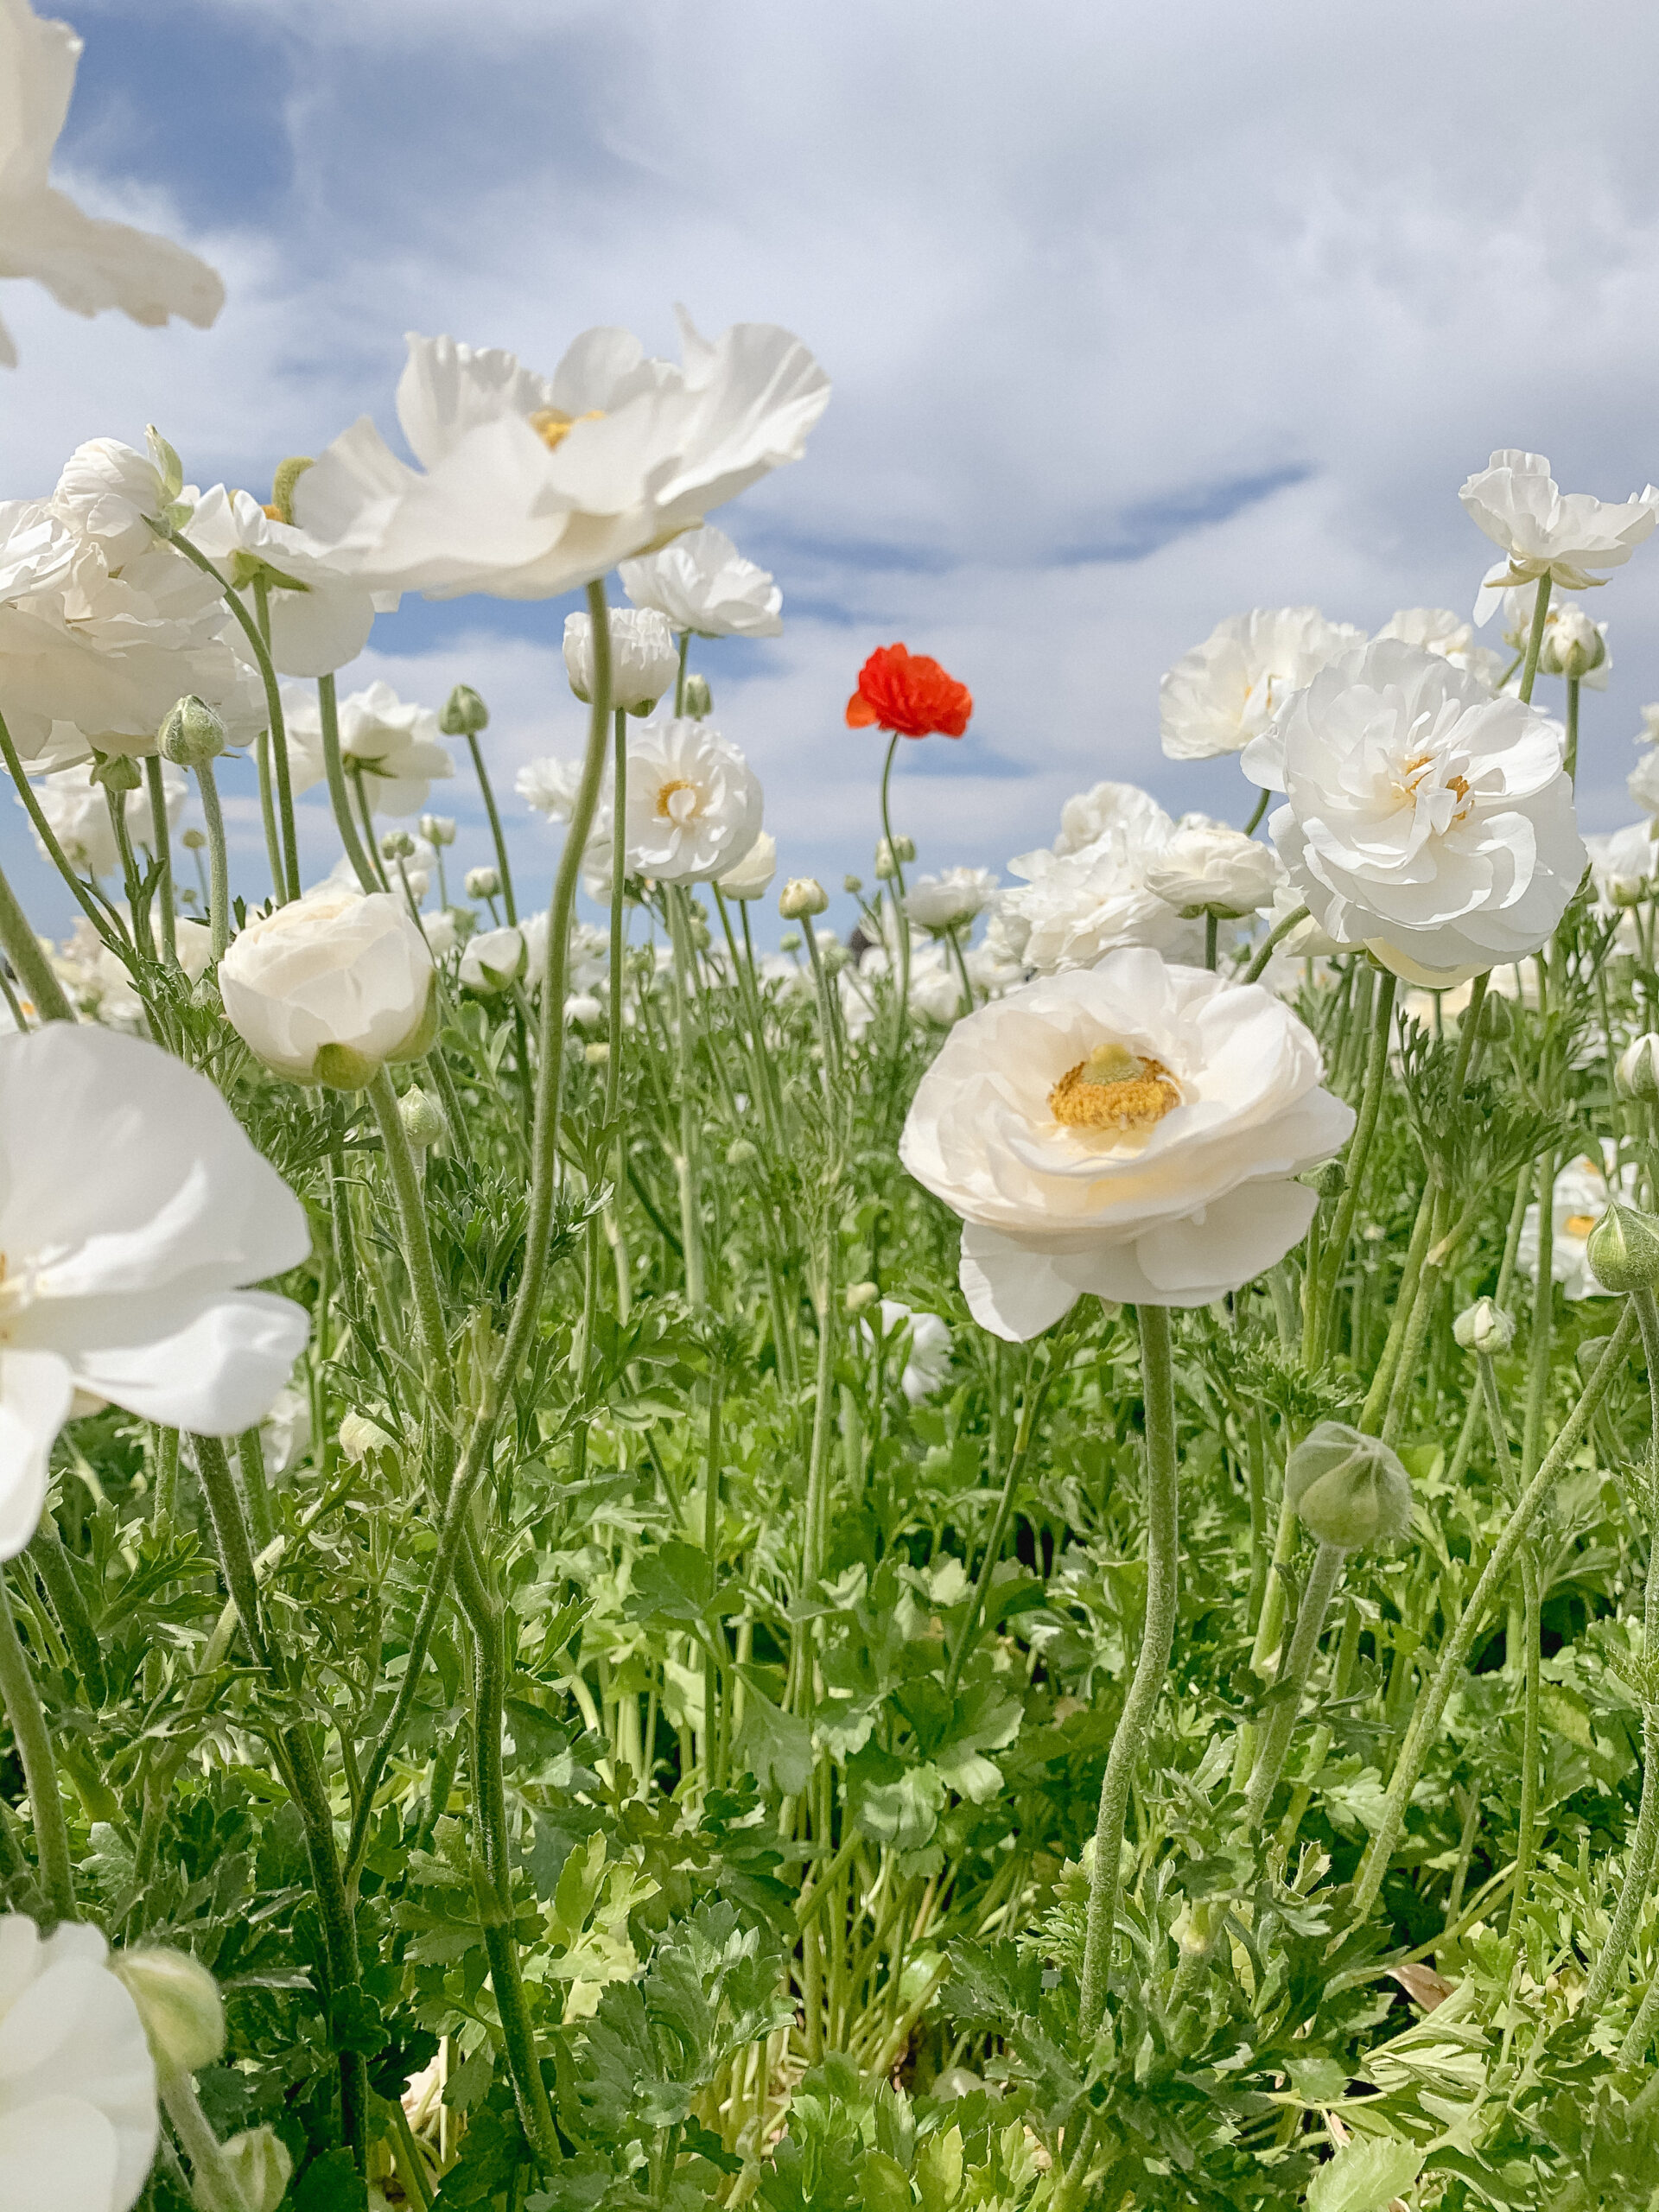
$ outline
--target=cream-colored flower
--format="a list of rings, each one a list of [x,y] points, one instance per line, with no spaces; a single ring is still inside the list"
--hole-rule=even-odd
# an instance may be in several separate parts
[[[1146,945],[1173,956],[1202,957],[1203,931],[1148,887],[1147,872],[1175,832],[1175,824],[1149,795],[1131,785],[1106,784],[1067,803],[1055,849],[1020,855],[1008,862],[1008,872],[1021,881],[999,893],[987,937],[999,957],[1030,972],[1050,973],[1092,965],[1108,952],[1124,946]]]
[[[1147,888],[1185,914],[1205,912],[1238,918],[1271,902],[1284,871],[1273,850],[1246,834],[1226,827],[1178,828],[1146,868]]]
[[[421,468],[403,463],[365,416],[329,447],[295,486],[296,517],[365,582],[446,597],[476,590],[522,600],[554,596],[681,532],[782,463],[798,458],[829,397],[829,379],[798,338],[772,325],[734,325],[711,344],[680,313],[683,365],[648,359],[637,338],[618,328],[593,328],[575,340],[550,380],[522,367],[513,354],[413,335],[397,397],[398,421]]]
[[[184,533],[238,588],[245,590],[258,578],[265,583],[270,625],[269,649],[273,664],[284,676],[312,678],[333,673],[357,658],[366,644],[376,613],[395,611],[397,594],[372,594],[336,569],[308,534],[284,522],[245,491],[213,486],[196,501]]]
[[[1606,503],[1587,494],[1561,494],[1554,480],[1547,457],[1519,449],[1502,449],[1492,453],[1487,467],[1469,476],[1459,495],[1476,524],[1506,556],[1484,578],[1473,614],[1477,626],[1483,626],[1501,606],[1506,588],[1534,583],[1548,574],[1559,589],[1581,590],[1608,582],[1603,571],[1624,564],[1656,525],[1653,486],[1624,503]]]
[[[610,611],[611,659],[609,700],[611,710],[645,715],[674,690],[678,668],[678,650],[667,617],[652,608],[613,607]],[[574,611],[566,617],[563,637],[563,657],[569,683],[578,700],[590,702],[594,679],[592,620],[588,612]]]
[[[1196,1307],[1237,1288],[1280,1259],[1304,1234],[1318,1201],[1296,1175],[1339,1149],[1353,1128],[1352,1110],[1321,1089],[1322,1066],[1314,1038],[1287,1007],[1259,986],[1236,985],[1201,970],[1170,966],[1147,948],[1116,951],[1093,969],[1039,980],[957,1022],[918,1088],[899,1149],[906,1168],[964,1220],[961,1282],[976,1320],[1007,1340],[1023,1341],[1051,1325],[1081,1296]]]
[[[631,739],[628,753],[626,800],[627,862],[630,872],[667,882],[708,881],[725,874],[748,855],[761,830],[762,788],[740,751],[706,722],[684,718],[642,727]]]
[[[969,925],[997,896],[999,887],[996,876],[986,868],[956,865],[938,874],[920,875],[911,884],[903,904],[910,920],[928,931],[952,931]]]
[[[1643,820],[1604,835],[1586,835],[1584,838],[1600,911],[1625,910],[1655,895],[1659,870],[1659,846],[1655,843],[1653,822]]]
[[[362,690],[350,694],[338,703],[338,724],[342,762],[348,771],[361,770],[365,797],[374,812],[399,817],[418,814],[426,805],[432,781],[454,775],[454,759],[438,740],[438,717],[433,711],[400,700],[390,684],[378,678]],[[299,793],[322,779],[325,772],[320,706],[314,690],[292,685],[283,691],[292,789]]]
[[[763,898],[775,879],[777,869],[777,845],[772,834],[762,830],[743,859],[715,880],[716,889],[727,899],[741,901],[752,901]]]
[[[429,1045],[435,1003],[433,954],[401,895],[316,893],[251,922],[234,939],[219,967],[218,980],[227,1017],[256,1055],[275,1071],[296,1081],[348,1089],[364,1088],[382,1065],[419,1057]]]
[[[1160,689],[1160,740],[1165,754],[1171,759],[1198,759],[1238,752],[1266,727],[1287,696],[1304,687],[1338,655],[1363,642],[1364,632],[1351,626],[1330,622],[1313,606],[1287,608],[1261,608],[1223,620],[1203,644],[1189,652],[1162,677]]]
[[[679,536],[659,551],[620,563],[619,576],[628,596],[636,607],[660,611],[676,629],[710,637],[773,636],[782,632],[781,593],[770,573],[740,556],[731,539],[715,527],[707,526]]]
[[[1394,639],[1438,655],[1476,677],[1491,689],[1495,688],[1505,665],[1503,654],[1476,642],[1473,624],[1446,608],[1417,607],[1397,611],[1376,633],[1377,639]]]
[[[463,986],[485,995],[505,991],[526,973],[526,948],[524,936],[518,927],[510,925],[477,932],[468,938],[461,954],[460,980]]]

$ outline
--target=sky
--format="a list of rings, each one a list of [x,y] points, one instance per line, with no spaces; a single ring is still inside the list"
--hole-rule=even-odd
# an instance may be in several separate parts
[[[391,401],[409,329],[508,347],[545,372],[585,327],[617,322],[672,354],[677,300],[710,333],[735,320],[783,322],[812,346],[836,386],[807,454],[714,517],[783,587],[781,639],[697,647],[721,728],[755,764],[786,874],[870,874],[882,740],[842,720],[861,660],[894,639],[941,658],[976,694],[969,735],[902,746],[894,813],[926,867],[1005,861],[1055,836],[1063,798],[1106,776],[1144,783],[1169,807],[1244,819],[1253,798],[1234,762],[1166,763],[1158,748],[1158,677],[1228,613],[1300,602],[1372,628],[1402,606],[1470,607],[1491,550],[1459,507],[1458,485],[1503,445],[1543,451],[1564,487],[1623,499],[1659,477],[1659,140],[1649,111],[1659,22],[1645,0],[1609,0],[1583,18],[1532,0],[1393,0],[1388,10],[1331,8],[1325,0],[1180,0],[1160,10],[1092,0],[60,0],[86,45],[54,179],[94,210],[168,232],[223,271],[230,297],[212,332],[79,319],[26,283],[0,286],[22,365],[0,373],[0,497],[41,495],[81,439],[164,429],[194,480],[264,488],[284,454],[315,452],[365,411],[396,438]],[[516,606],[475,596],[384,616],[342,692],[379,677],[435,707],[463,678],[490,702],[489,753],[522,877],[550,879],[557,836],[511,796],[525,759],[579,749],[584,728],[558,652],[566,601]],[[1588,601],[1611,628],[1611,684],[1585,700],[1580,815],[1590,830],[1632,818],[1624,788],[1642,702],[1659,696],[1659,537]],[[58,912],[50,881],[9,811],[0,855],[43,919]],[[461,771],[433,802],[462,821],[461,858],[485,857],[477,797]],[[230,772],[240,878],[264,883],[255,810]],[[323,874],[337,849],[316,800],[303,824],[308,867]]]

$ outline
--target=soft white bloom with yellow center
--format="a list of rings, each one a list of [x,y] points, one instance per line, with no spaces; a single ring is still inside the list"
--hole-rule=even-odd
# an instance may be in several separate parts
[[[1092,969],[1035,982],[957,1023],[916,1091],[899,1149],[907,1170],[964,1219],[960,1281],[975,1319],[1006,1340],[1024,1341],[1053,1324],[1080,1296],[1197,1307],[1239,1287],[1275,1262],[1305,1234],[1318,1199],[1295,1176],[1339,1149],[1354,1126],[1352,1110],[1320,1088],[1323,1069],[1314,1037],[1285,1005],[1259,986],[1236,985],[1138,948],[1114,953]]]
[[[919,875],[910,887],[904,902],[906,912],[910,920],[928,931],[948,931],[968,926],[997,896],[999,887],[996,876],[986,868],[956,865],[938,874]]]
[[[48,1454],[78,1391],[160,1423],[213,1434],[235,1434],[260,1419],[283,1384],[308,1332],[304,1310],[289,1300],[241,1287],[299,1265],[311,1243],[302,1207],[250,1142],[213,1084],[156,1046],[95,1027],[53,1022],[37,1033],[0,1038],[0,1559],[16,1556],[34,1535],[46,1493]]]
[[[207,264],[167,238],[121,224],[89,216],[48,181],[51,158],[65,123],[83,41],[67,22],[36,17],[27,0],[0,0],[0,278],[32,278],[41,283],[61,305],[86,317],[113,307],[145,326],[160,326],[175,314],[201,328],[211,325],[224,301],[223,282]],[[3,324],[0,324],[0,365],[16,365],[16,353]]]
[[[615,607],[610,610],[611,664],[609,701],[611,710],[645,715],[674,690],[678,668],[678,648],[666,616],[652,608]],[[577,699],[591,702],[594,678],[592,618],[587,612],[576,611],[567,615],[563,636],[563,658],[570,686]]]
[[[1484,577],[1473,613],[1477,626],[1483,626],[1501,606],[1505,588],[1535,582],[1548,574],[1556,588],[1573,592],[1606,582],[1605,571],[1624,563],[1656,524],[1653,486],[1624,503],[1606,503],[1587,494],[1562,494],[1554,480],[1547,457],[1519,449],[1501,449],[1491,454],[1487,467],[1469,476],[1459,495],[1477,525],[1506,556]]]
[[[434,956],[401,893],[362,894],[325,888],[249,923],[233,940],[217,972],[226,1016],[257,1056],[273,1070],[295,1080],[346,1089],[365,1088],[382,1065],[418,1058],[429,1046],[435,1011]]]
[[[1267,725],[1287,696],[1304,687],[1338,655],[1363,642],[1364,632],[1351,626],[1328,621],[1315,607],[1258,609],[1223,620],[1205,642],[1185,655],[1161,679],[1160,690],[1160,739],[1164,753],[1171,759],[1198,759],[1238,752]]]
[[[1589,1266],[1586,1249],[1590,1233],[1614,1198],[1632,1205],[1639,1205],[1639,1169],[1630,1162],[1611,1180],[1605,1166],[1587,1155],[1572,1161],[1557,1174],[1553,1188],[1551,1278],[1561,1286],[1564,1298],[1573,1300],[1609,1294]],[[1539,1207],[1535,1204],[1526,1209],[1516,1253],[1517,1268],[1529,1280],[1536,1280],[1540,1249]]]
[[[829,379],[798,338],[772,325],[736,325],[708,342],[680,311],[683,366],[646,357],[639,339],[619,328],[595,327],[575,340],[550,380],[521,366],[513,354],[413,335],[397,397],[397,416],[419,470],[398,460],[367,416],[336,440],[296,485],[296,517],[365,582],[444,597],[477,590],[519,600],[557,595],[689,527],[780,464],[798,458],[829,397]]]
[[[1103,784],[1067,803],[1055,849],[1018,855],[1007,864],[1020,883],[999,893],[988,938],[1000,959],[1043,974],[1089,966],[1116,948],[1143,944],[1173,955],[1201,957],[1203,931],[1148,887],[1147,872],[1176,830],[1173,822],[1148,794],[1130,785]]]
[[[334,567],[314,539],[244,491],[213,486],[196,501],[184,533],[238,587],[245,589],[257,576],[267,587],[270,659],[283,676],[313,678],[334,672],[357,658],[367,642],[376,613],[396,610],[397,593],[372,594]]]
[[[0,1916],[0,2202],[19,2212],[129,2212],[144,2190],[159,2140],[156,2064],[134,1999],[111,1967],[105,1938],[91,1924],[65,1922],[44,1937],[33,1921],[16,1914]]]
[[[1376,632],[1376,639],[1394,639],[1438,655],[1494,689],[1505,664],[1503,654],[1476,642],[1473,623],[1446,608],[1418,607],[1399,610]]]
[[[1186,915],[1205,912],[1237,918],[1270,902],[1285,872],[1273,850],[1242,832],[1224,826],[1179,827],[1147,866],[1147,888]]]
[[[879,1302],[881,1348],[886,1357],[899,1353],[904,1360],[899,1379],[901,1390],[911,1405],[918,1404],[944,1387],[950,1377],[953,1339],[947,1324],[937,1314],[918,1311],[896,1300],[883,1298]],[[861,1342],[872,1348],[877,1344],[877,1334],[872,1322],[867,1319],[859,1322]]]
[[[399,817],[420,813],[426,803],[432,782],[454,774],[454,759],[438,740],[438,715],[431,710],[401,700],[390,684],[380,679],[338,702],[338,724],[342,762],[348,772],[360,770],[365,798],[373,811]],[[314,690],[291,685],[283,694],[292,788],[298,793],[322,779],[325,773],[320,707]]]
[[[118,872],[121,865],[106,791],[102,785],[92,783],[90,762],[50,773],[34,786],[43,815],[71,864],[80,872],[100,877]],[[153,848],[155,830],[148,789],[142,787],[124,794],[124,820],[128,835],[135,848]],[[186,777],[169,763],[163,763],[161,770],[168,827],[175,828],[187,796]],[[44,854],[44,846],[36,831],[35,840]]]
[[[772,834],[762,830],[743,859],[715,880],[715,887],[724,898],[743,902],[757,900],[766,895],[776,876],[778,858],[776,842]]]
[[[630,741],[627,762],[626,818],[628,871],[665,882],[707,881],[728,873],[750,852],[761,830],[762,789],[740,750],[704,721],[683,718],[643,727]]]
[[[1587,855],[1577,832],[1560,727],[1514,697],[1492,695],[1474,677],[1422,650],[1387,639],[1342,658],[1296,697],[1243,757],[1245,773],[1288,798],[1268,825],[1296,890],[1329,936],[1344,947],[1364,946],[1402,978],[1430,988],[1448,987],[1484,969],[1529,957],[1551,935],[1584,873]]]
[[[709,637],[774,636],[782,632],[782,594],[770,573],[740,556],[732,540],[715,526],[704,526],[677,537],[657,552],[620,563],[618,575],[634,606],[660,611],[676,629]]]

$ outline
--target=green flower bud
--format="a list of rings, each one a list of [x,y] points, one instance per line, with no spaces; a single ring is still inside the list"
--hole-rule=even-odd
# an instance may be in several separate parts
[[[1637,1038],[1618,1058],[1615,1071],[1617,1088],[1625,1095],[1650,1105],[1659,1104],[1659,1037],[1648,1033]]]
[[[742,1168],[753,1164],[759,1156],[757,1147],[748,1140],[741,1138],[734,1141],[728,1147],[725,1154],[726,1165],[734,1168]]]
[[[1619,1294],[1659,1287],[1659,1220],[1616,1199],[1611,1204],[1586,1239],[1586,1255],[1592,1273],[1605,1289]]]
[[[1515,1015],[1510,1001],[1501,994],[1489,989],[1484,1000],[1478,1023],[1478,1034],[1484,1040],[1493,1043],[1506,1041],[1514,1034]]]
[[[779,897],[779,912],[785,920],[796,920],[823,912],[828,908],[829,898],[822,885],[812,878],[789,879]]]
[[[445,1135],[446,1125],[442,1113],[433,1100],[416,1084],[412,1084],[399,1100],[399,1116],[411,1146],[422,1151],[439,1141]]]
[[[1345,1170],[1340,1160],[1332,1159],[1303,1173],[1297,1179],[1318,1193],[1321,1199],[1333,1199],[1340,1196],[1348,1185]]]
[[[700,720],[708,718],[712,711],[712,694],[705,676],[695,672],[687,676],[683,689],[683,713],[686,717]]]
[[[146,429],[146,441],[150,459],[162,480],[169,501],[176,500],[183,485],[184,478],[182,463],[176,451],[152,423]]]
[[[1306,1527],[1319,1540],[1351,1551],[1380,1541],[1398,1541],[1409,1528],[1411,1504],[1410,1479],[1396,1454],[1378,1438],[1369,1436],[1345,1423],[1328,1420],[1319,1424],[1291,1454],[1286,1474],[1286,1497]]]
[[[218,757],[226,748],[226,728],[221,718],[207,702],[194,694],[181,698],[162,724],[158,735],[159,749],[168,760],[184,768],[199,767]]]
[[[585,1045],[583,1051],[584,1060],[589,1066],[599,1067],[607,1064],[610,1053],[608,1041],[596,1040]]]
[[[394,1440],[383,1427],[367,1416],[350,1412],[342,1420],[338,1429],[338,1440],[341,1451],[349,1460],[359,1465],[372,1452],[395,1449]]]
[[[1513,1318],[1488,1296],[1484,1296],[1459,1315],[1454,1323],[1454,1338],[1461,1348],[1495,1356],[1509,1350],[1513,1342],[1516,1327]]]
[[[787,931],[782,935],[779,940],[779,950],[786,954],[792,954],[800,950],[802,944],[802,938],[798,931]]]
[[[181,842],[186,849],[194,852],[205,849],[207,842],[205,834],[198,829],[191,826],[183,831]]]
[[[493,867],[482,866],[467,870],[465,879],[465,887],[468,897],[487,900],[498,895],[501,887],[498,871]]]
[[[99,755],[95,753],[93,766],[90,772],[90,780],[117,794],[123,794],[138,790],[143,783],[143,774],[136,760],[124,754]]]
[[[440,715],[440,727],[443,734],[453,736],[478,734],[488,726],[489,712],[480,696],[469,686],[458,683],[453,690]]]
[[[404,830],[391,830],[382,836],[379,848],[382,856],[388,860],[408,860],[414,855],[416,849],[414,840]]]
[[[110,1964],[134,1998],[158,2072],[163,2076],[191,2075],[218,2061],[225,2048],[226,2031],[222,2001],[214,1977],[189,1954],[168,1948],[146,1947],[113,1953]]]
[[[886,880],[895,878],[899,866],[912,861],[916,855],[913,841],[902,834],[890,842],[884,837],[876,847],[874,871],[879,880]]]
[[[873,1281],[867,1281],[849,1285],[844,1294],[845,1309],[849,1315],[856,1315],[875,1303],[880,1296],[879,1286]]]
[[[862,892],[863,887],[862,880],[855,874],[849,874],[843,877],[843,888],[849,894],[856,895]]]
[[[271,506],[276,512],[275,518],[291,527],[294,524],[294,492],[299,478],[315,463],[309,456],[289,456],[278,464],[273,480]]]
[[[293,2158],[271,2126],[263,2126],[234,2136],[222,2145],[222,2154],[233,2176],[249,2212],[280,2212],[293,2171]]]
[[[458,825],[454,818],[427,813],[420,817],[420,834],[434,846],[446,848],[454,844]]]

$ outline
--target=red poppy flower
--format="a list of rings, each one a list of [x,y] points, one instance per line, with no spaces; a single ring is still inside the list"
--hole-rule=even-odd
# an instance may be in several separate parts
[[[957,739],[964,734],[973,707],[972,694],[930,657],[911,654],[903,644],[897,644],[874,651],[861,670],[858,688],[846,707],[846,721],[850,728],[878,727],[913,739],[936,733]]]

